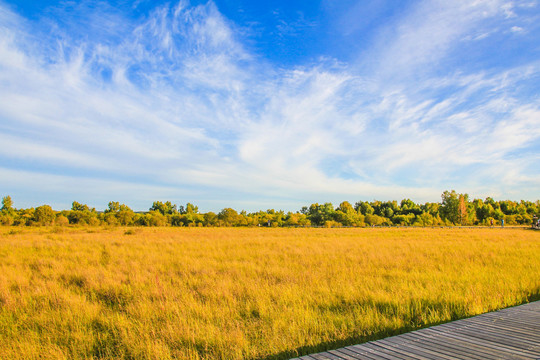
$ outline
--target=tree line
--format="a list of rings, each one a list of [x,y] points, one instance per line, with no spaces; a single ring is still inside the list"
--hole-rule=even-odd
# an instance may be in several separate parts
[[[104,211],[99,211],[84,204],[74,201],[70,210],[55,211],[48,205],[25,209],[16,209],[10,196],[3,196],[0,214],[0,225],[11,226],[83,225],[96,226],[104,225],[137,226],[190,226],[205,227],[258,226],[281,227],[344,227],[389,226],[446,226],[461,225],[465,226],[478,225],[530,225],[535,221],[540,213],[540,201],[496,201],[492,198],[470,200],[468,194],[458,194],[455,190],[443,192],[440,203],[432,203],[418,204],[409,199],[398,201],[358,201],[353,205],[346,200],[335,207],[332,203],[312,204],[296,212],[287,212],[272,209],[249,213],[245,211],[238,212],[231,208],[225,208],[218,212],[199,212],[198,207],[190,203],[178,206],[170,201],[155,201],[147,212],[135,212],[126,205],[112,200]]]

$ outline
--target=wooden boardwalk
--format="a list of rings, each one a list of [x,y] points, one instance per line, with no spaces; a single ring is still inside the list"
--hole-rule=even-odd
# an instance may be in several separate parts
[[[411,359],[447,359],[540,359],[540,301],[531,303],[444,324],[404,334],[362,344],[300,357],[295,359],[310,360],[342,360],[365,359],[370,360]]]

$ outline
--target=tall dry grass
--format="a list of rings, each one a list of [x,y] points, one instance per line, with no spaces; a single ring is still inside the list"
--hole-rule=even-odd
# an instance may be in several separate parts
[[[540,231],[485,229],[326,229],[170,228],[120,229],[27,228],[23,229],[0,228],[0,359],[279,359],[378,338],[537,299],[540,294]]]

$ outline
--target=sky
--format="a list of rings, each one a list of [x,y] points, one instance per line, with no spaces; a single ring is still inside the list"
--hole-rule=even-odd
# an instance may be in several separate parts
[[[294,211],[313,203],[411,199],[417,203],[440,202],[442,191],[454,189],[471,197],[536,201],[540,196],[540,1],[474,0],[455,1],[315,0],[116,1],[0,0],[0,196],[10,195],[18,209],[48,204],[57,209],[69,209],[73,200],[103,210],[110,201],[118,201],[138,210],[147,210],[155,200],[197,204],[201,211],[218,211],[226,207],[250,211],[273,209]]]

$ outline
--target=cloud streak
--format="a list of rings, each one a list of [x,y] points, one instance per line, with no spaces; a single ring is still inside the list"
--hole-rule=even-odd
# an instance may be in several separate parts
[[[232,204],[252,210],[282,205],[291,211],[312,202],[413,197],[416,201],[437,201],[442,190],[454,188],[480,196],[497,195],[528,199],[540,197],[538,154],[540,150],[540,102],[537,96],[540,64],[532,60],[500,68],[469,69],[464,63],[445,68],[463,46],[465,37],[480,33],[496,34],[493,19],[506,19],[508,31],[528,21],[518,10],[525,5],[493,0],[470,2],[418,2],[399,22],[378,30],[381,44],[368,49],[356,64],[329,58],[282,68],[265,61],[264,57],[247,49],[236,25],[224,17],[213,2],[195,7],[186,2],[158,7],[142,19],[129,19],[105,6],[86,13],[85,2],[76,9],[56,9],[65,15],[63,23],[44,21],[31,23],[0,2],[0,158],[5,165],[0,168],[0,187],[15,198],[21,198],[25,206],[40,205],[34,201],[63,204],[79,198],[98,207],[94,199],[125,197],[125,202],[139,204],[151,195],[180,202],[196,202],[213,211]],[[70,30],[82,19],[91,27],[93,36]],[[52,192],[61,199],[35,196]],[[519,36],[533,36],[532,28]],[[48,179],[40,183],[28,179]]]

